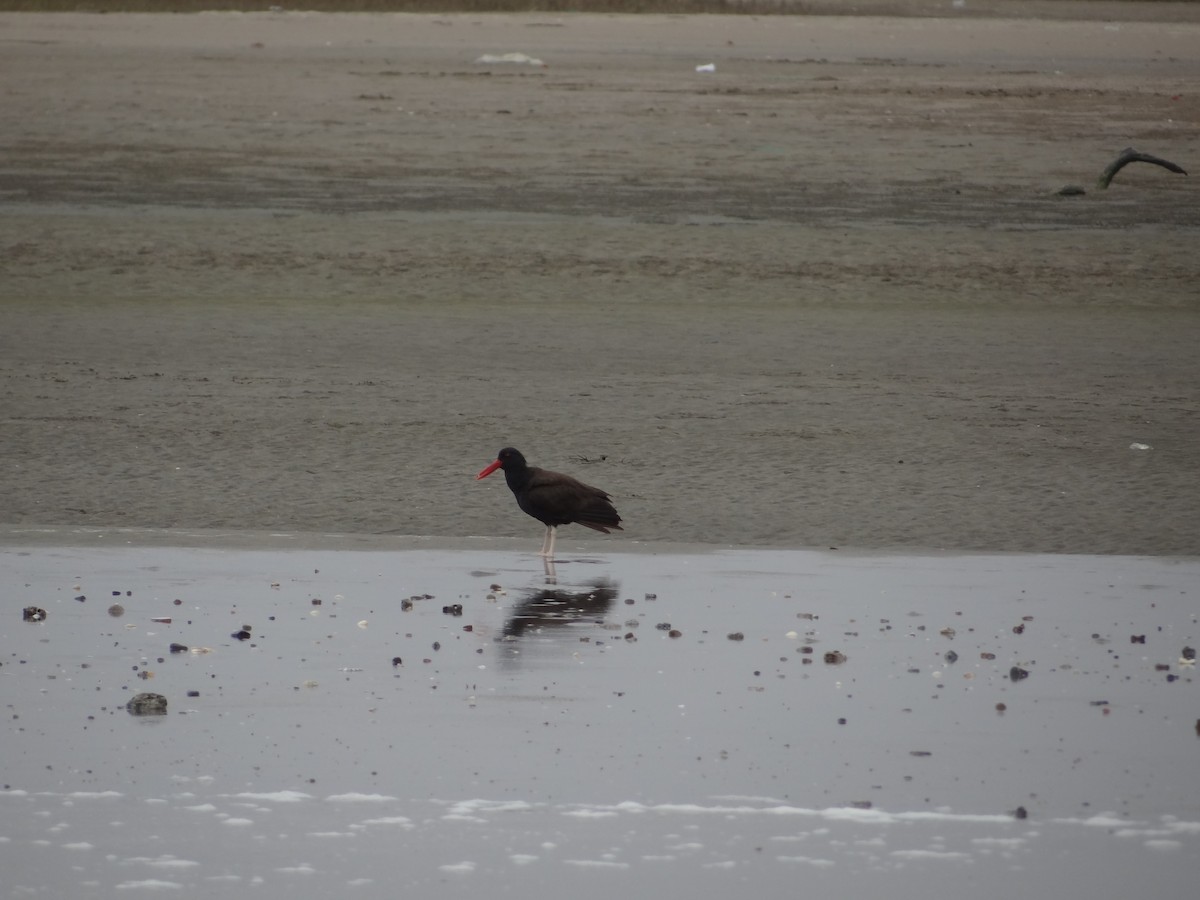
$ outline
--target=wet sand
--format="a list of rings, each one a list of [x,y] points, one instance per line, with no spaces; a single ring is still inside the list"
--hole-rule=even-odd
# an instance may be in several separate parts
[[[0,797],[0,861],[9,893],[98,898],[189,891],[212,897],[362,896],[477,896],[481,890],[537,898],[631,894],[796,896],[797,884],[822,894],[886,894],[905,900],[962,891],[985,900],[1014,896],[1186,896],[1200,858],[1200,806],[1195,789],[1195,669],[1184,648],[1197,646],[1196,561],[1052,555],[927,556],[755,550],[580,554],[567,545],[551,586],[537,557],[485,539],[416,549],[405,539],[330,539],[322,549],[288,536],[190,536],[186,547],[154,534],[71,532],[0,546],[6,762]],[[166,697],[165,716],[131,716],[125,705],[142,691]],[[46,610],[44,621],[21,622],[23,604]]]
[[[535,464],[570,471],[613,492],[631,540],[774,546],[1195,554],[1198,541],[1198,209],[1195,178],[1134,164],[1103,193],[1091,187],[1100,170],[1127,144],[1193,167],[1200,25],[1190,22],[571,16],[342,16],[262,13],[186,16],[0,15],[5,118],[0,227],[4,281],[0,360],[5,425],[0,522],[24,525],[221,529],[538,538],[538,526],[517,513],[503,485],[470,481],[501,445],[518,445]],[[476,64],[480,55],[522,52],[547,64]],[[1090,188],[1082,198],[1055,195],[1068,182]]]

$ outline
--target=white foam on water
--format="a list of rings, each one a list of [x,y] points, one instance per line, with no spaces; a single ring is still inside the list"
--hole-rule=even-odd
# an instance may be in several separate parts
[[[898,850],[890,851],[889,855],[898,859],[925,859],[970,861],[973,857],[968,853],[957,851],[949,851],[933,849],[911,849],[907,850]]]
[[[122,864],[140,864],[156,868],[171,869],[184,869],[199,866],[198,862],[191,860],[183,859],[167,854],[156,857],[132,857],[122,860]]]
[[[283,790],[279,791],[261,793],[245,792],[235,794],[221,795],[232,799],[262,801],[262,802],[293,803],[314,799],[312,795],[294,790]]]
[[[317,869],[307,862],[296,866],[280,867],[275,869],[276,872],[289,875],[313,875],[317,873]]]
[[[337,794],[326,797],[326,802],[337,803],[379,803],[396,801],[396,797],[374,793],[372,794],[351,792],[349,793]]]
[[[114,887],[118,890],[129,891],[153,891],[182,890],[184,886],[180,883],[156,879],[146,879],[121,882]]]
[[[462,861],[462,862],[450,864],[445,864],[438,866],[439,871],[457,874],[468,874],[474,872],[477,863],[470,861]]]
[[[835,861],[827,859],[802,856],[777,856],[776,859],[781,862],[803,864],[819,868],[823,868],[832,867],[836,865]]]

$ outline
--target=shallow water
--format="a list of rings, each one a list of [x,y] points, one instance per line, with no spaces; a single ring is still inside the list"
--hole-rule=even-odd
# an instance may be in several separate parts
[[[891,556],[779,551],[587,553],[559,560],[552,585],[538,558],[481,541],[439,549],[280,549],[269,541],[230,546],[54,546],[13,542],[2,550],[6,611],[0,639],[0,691],[6,707],[0,849],[6,896],[111,897],[141,892],[334,896],[416,896],[487,892],[538,897],[606,897],[623,890],[794,897],[797,888],[928,896],[968,887],[973,897],[1181,894],[1200,863],[1196,679],[1183,648],[1196,646],[1200,562],[1122,557],[1038,556]],[[133,717],[124,704],[143,690],[167,696],[168,715]],[[22,606],[45,608],[45,622],[22,622]]]

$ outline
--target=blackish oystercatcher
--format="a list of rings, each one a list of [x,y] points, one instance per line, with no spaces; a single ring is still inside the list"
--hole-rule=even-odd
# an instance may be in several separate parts
[[[540,556],[553,558],[557,526],[574,523],[605,533],[621,529],[619,515],[610,501],[610,496],[603,490],[587,485],[568,475],[529,466],[524,457],[518,450],[508,447],[498,452],[497,459],[476,475],[476,480],[483,479],[498,469],[503,469],[507,483],[522,510],[546,525],[547,530]]]

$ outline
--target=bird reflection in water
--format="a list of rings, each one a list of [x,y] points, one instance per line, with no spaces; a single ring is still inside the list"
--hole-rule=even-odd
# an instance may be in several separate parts
[[[533,589],[515,605],[504,626],[503,635],[505,640],[514,640],[527,632],[564,628],[588,622],[603,623],[610,611],[618,594],[619,584],[607,578],[599,578],[590,583],[573,587],[545,587]]]

